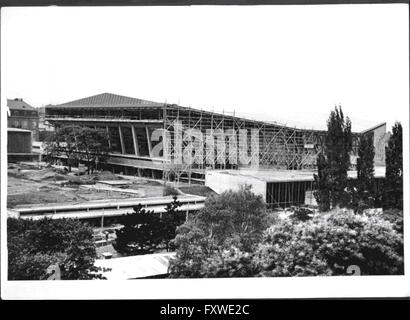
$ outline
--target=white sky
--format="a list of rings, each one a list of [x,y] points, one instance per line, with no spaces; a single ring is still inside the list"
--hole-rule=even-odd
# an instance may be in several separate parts
[[[215,111],[236,111],[236,114],[264,120],[271,120],[301,127],[324,129],[331,108],[341,103],[344,113],[352,119],[353,129],[358,131],[387,120],[389,129],[395,120],[409,121],[409,77],[408,6],[403,4],[372,5],[290,6],[167,7],[39,8],[6,8],[1,10],[1,48],[2,112],[8,98],[22,98],[33,106],[62,103],[100,93],[107,92],[160,102],[165,101]]]

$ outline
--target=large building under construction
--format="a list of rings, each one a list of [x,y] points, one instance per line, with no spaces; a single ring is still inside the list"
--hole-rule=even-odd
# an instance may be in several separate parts
[[[46,120],[53,125],[76,124],[108,130],[110,153],[107,163],[108,167],[115,172],[130,175],[144,176],[168,181],[194,183],[204,183],[207,172],[224,170],[231,172],[238,169],[275,172],[293,170],[311,172],[315,170],[317,155],[321,152],[325,137],[325,131],[300,129],[269,122],[248,119],[232,115],[218,113],[166,103],[160,103],[106,93],[57,105],[47,105],[46,110]],[[353,150],[351,154],[351,164],[355,164],[357,153],[358,139],[363,133],[372,134],[376,152],[375,159],[375,166],[384,166],[384,150],[386,139],[386,124],[381,124],[364,132],[353,134]],[[302,194],[309,188],[303,187]]]

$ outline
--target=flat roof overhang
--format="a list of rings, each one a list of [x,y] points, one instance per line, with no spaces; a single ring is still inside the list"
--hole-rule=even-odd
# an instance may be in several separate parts
[[[93,118],[83,118],[58,116],[54,117],[50,116],[48,116],[44,119],[47,121],[51,121],[51,122],[55,121],[64,122],[70,121],[77,122],[95,122],[116,123],[141,123],[145,124],[147,123],[151,124],[155,123],[162,124],[164,120],[158,119],[160,120],[154,119],[148,119],[142,120],[115,118],[114,117],[108,118],[101,118],[97,117]]]
[[[224,175],[239,176],[245,178],[255,179],[269,183],[294,182],[314,182],[314,174],[317,174],[317,171],[309,170],[277,170],[269,169],[271,170],[262,169],[258,170],[240,169],[238,170],[210,170],[205,173],[208,174],[214,173]],[[385,178],[385,167],[375,167],[375,178]],[[353,170],[354,171],[348,171],[348,179],[357,179],[357,172]]]

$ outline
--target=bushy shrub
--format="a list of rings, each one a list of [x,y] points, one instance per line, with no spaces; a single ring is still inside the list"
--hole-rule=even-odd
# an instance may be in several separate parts
[[[308,208],[304,207],[294,207],[293,209],[292,207],[292,212],[291,219],[298,221],[306,221],[311,219],[314,212],[314,211]]]
[[[264,276],[301,276],[324,275],[341,275],[346,274],[346,268],[351,265],[358,265],[363,275],[376,275],[403,274],[403,240],[401,235],[395,231],[391,223],[378,217],[366,217],[347,211],[338,210],[322,216],[318,216],[306,222],[292,223],[286,220],[279,224],[272,227],[266,232],[264,240],[255,256],[263,271],[260,273]]]
[[[175,188],[171,186],[167,185],[164,188],[163,192],[163,196],[176,196],[180,194],[180,192]]]
[[[279,222],[281,218],[280,219],[279,211],[271,210],[267,210],[266,215],[267,226],[270,226],[275,224]]]
[[[383,211],[382,218],[389,221],[393,224],[395,230],[402,234],[403,234],[403,211],[399,209],[387,209]]]
[[[173,242],[173,243],[177,249],[175,258],[171,259],[169,267],[170,277],[177,278],[199,278],[206,277],[202,271],[203,262],[213,254],[218,248],[214,242],[206,233],[206,232],[197,226],[192,221],[188,221],[177,228],[177,235]]]
[[[9,265],[9,269],[8,274],[9,280],[39,280],[46,279],[47,275],[46,271],[49,266],[56,263],[59,260],[53,255],[39,253],[31,254],[25,251],[23,251],[13,259]]]
[[[311,223],[295,223],[290,220],[286,219],[266,231],[264,239],[255,255],[255,259],[260,266],[261,270],[260,275],[273,277],[284,276],[303,276],[330,275],[330,270],[325,261],[318,256],[314,248],[311,244],[314,240],[311,234],[304,234],[303,226]]]
[[[252,253],[242,251],[237,247],[235,241],[232,242],[232,246],[228,248],[218,246],[213,239],[206,235],[204,231],[191,222],[182,225],[178,229],[178,234],[174,242],[178,249],[175,258],[171,259],[169,270],[171,278],[209,278],[232,277],[249,277],[253,276],[259,272],[258,265],[254,262]]]
[[[260,269],[259,265],[254,261],[252,253],[242,251],[234,246],[229,249],[224,250],[213,255],[206,259],[201,266],[201,273],[203,277],[214,278],[229,278],[233,277],[237,278],[244,277],[251,277],[259,273]]]

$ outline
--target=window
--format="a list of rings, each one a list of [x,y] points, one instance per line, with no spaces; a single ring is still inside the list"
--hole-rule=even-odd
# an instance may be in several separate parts
[[[21,128],[27,129],[28,127],[28,121],[27,120],[23,120],[21,126],[23,127]]]
[[[119,128],[117,127],[109,127],[109,137],[111,145],[111,152],[118,153],[122,153],[121,143],[119,133]]]
[[[149,156],[149,148],[147,138],[146,131],[145,127],[135,127],[135,134],[138,144],[138,151],[140,156]]]
[[[102,132],[102,134],[106,135],[107,131],[107,127],[103,126],[96,126],[96,130],[98,130]],[[104,140],[104,145],[108,148],[109,146],[108,135],[106,140]]]
[[[135,154],[134,143],[133,141],[132,130],[130,127],[125,126],[121,126],[121,131],[126,155],[127,154]]]

